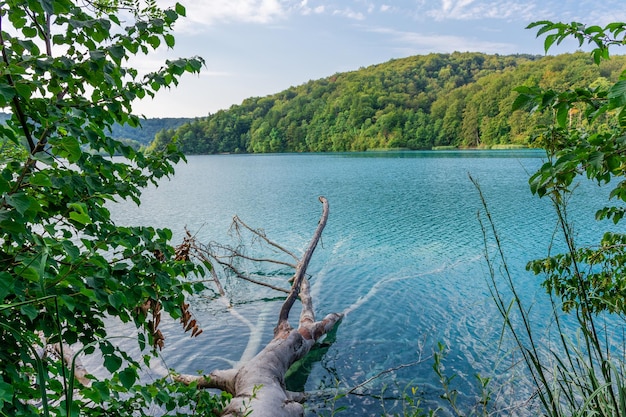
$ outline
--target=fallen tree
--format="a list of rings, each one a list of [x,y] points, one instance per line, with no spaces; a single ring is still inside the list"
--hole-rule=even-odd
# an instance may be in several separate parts
[[[285,375],[290,366],[309,352],[317,340],[331,330],[344,316],[340,313],[330,313],[321,320],[316,321],[306,270],[327,222],[329,211],[328,201],[323,197],[319,197],[323,207],[321,218],[313,236],[305,252],[295,265],[268,259],[252,259],[237,249],[227,248],[229,253],[227,257],[217,255],[209,246],[202,245],[189,235],[184,243],[186,253],[204,262],[218,263],[234,272],[238,277],[250,280],[236,266],[236,259],[243,259],[279,263],[286,266],[295,266],[295,272],[290,281],[291,287],[280,311],[272,340],[253,358],[231,369],[211,371],[207,376],[177,375],[174,379],[188,385],[195,382],[198,388],[214,388],[230,393],[233,397],[229,404],[223,411],[222,416],[234,416],[247,415],[255,417],[284,417],[301,416],[305,413],[303,408],[304,394],[289,392],[285,385]],[[236,227],[244,227],[271,246],[297,259],[293,254],[268,239],[263,232],[251,228],[235,217]],[[297,328],[293,328],[289,322],[289,314],[297,299],[301,300],[302,308]],[[224,293],[218,277],[214,272],[213,278],[222,297]]]

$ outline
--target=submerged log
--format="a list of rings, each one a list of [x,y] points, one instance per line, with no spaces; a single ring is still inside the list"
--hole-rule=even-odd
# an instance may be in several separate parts
[[[297,264],[290,291],[280,311],[273,339],[255,356],[250,360],[233,369],[212,371],[208,376],[179,375],[175,377],[177,381],[188,384],[196,381],[198,388],[216,388],[232,394],[233,398],[222,414],[227,417],[246,415],[253,417],[292,417],[304,415],[303,403],[305,394],[290,392],[285,387],[285,375],[290,366],[309,352],[317,340],[331,330],[344,316],[340,313],[330,313],[320,321],[316,321],[310,291],[309,281],[306,276],[306,270],[327,221],[329,212],[328,202],[324,197],[320,197],[323,209],[319,223],[307,249]],[[301,299],[302,307],[298,327],[294,329],[288,321],[290,311],[297,299]]]

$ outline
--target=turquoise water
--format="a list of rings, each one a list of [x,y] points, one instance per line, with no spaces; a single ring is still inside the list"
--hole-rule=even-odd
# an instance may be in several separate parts
[[[501,329],[499,316],[489,296],[483,237],[476,213],[482,209],[477,190],[468,178],[470,173],[480,184],[498,228],[514,277],[524,295],[535,303],[533,319],[540,325],[547,307],[537,278],[523,269],[528,260],[545,255],[556,224],[549,202],[530,195],[527,183],[529,175],[542,164],[541,151],[452,151],[448,152],[390,152],[384,153],[191,156],[171,180],[145,192],[140,208],[122,204],[112,208],[114,216],[123,224],[145,224],[171,228],[178,240],[186,227],[204,241],[230,242],[228,231],[232,216],[236,214],[251,226],[263,228],[270,238],[295,251],[303,251],[316,226],[322,208],[316,197],[324,195],[330,203],[330,219],[309,268],[316,309],[320,317],[332,311],[348,313],[335,332],[316,350],[289,382],[290,386],[311,392],[307,415],[329,415],[327,401],[339,390],[355,387],[385,370],[424,359],[421,363],[384,374],[336,404],[350,406],[341,416],[377,415],[398,410],[395,399],[409,386],[417,386],[427,406],[437,405],[440,391],[429,357],[439,341],[448,346],[446,372],[459,374],[454,383],[464,403],[473,403],[475,393],[474,374],[502,374],[515,359],[497,349]],[[166,324],[166,347],[162,352],[167,366],[186,373],[229,367],[270,340],[280,304],[273,293],[229,280],[234,309],[244,320],[204,294],[194,298],[192,306],[205,333],[193,340],[180,333],[176,323]],[[589,241],[601,232],[592,217],[601,193],[592,186],[582,186],[571,207],[581,241]],[[520,398],[526,394],[522,380],[506,388]],[[501,378],[511,378],[509,370]]]

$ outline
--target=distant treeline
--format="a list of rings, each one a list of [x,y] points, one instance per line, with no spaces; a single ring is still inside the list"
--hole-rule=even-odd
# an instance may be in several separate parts
[[[123,141],[138,148],[142,146],[146,146],[151,143],[159,131],[167,129],[175,129],[185,123],[195,120],[191,118],[152,118],[148,119],[141,119],[141,127],[133,127],[126,125],[122,126],[114,123],[111,135],[114,139]],[[0,123],[3,123],[12,116],[10,113],[0,112]]]
[[[186,154],[206,154],[228,152],[300,152],[357,151],[394,148],[429,149],[438,146],[482,148],[511,144],[526,145],[535,125],[542,122],[542,115],[510,110],[516,95],[512,88],[522,85],[555,88],[571,88],[604,84],[617,79],[626,64],[626,57],[619,56],[598,66],[593,64],[588,54],[580,52],[555,56],[512,55],[507,56],[472,53],[434,54],[398,59],[351,72],[342,73],[294,87],[270,96],[246,99],[242,104],[190,122],[179,127],[158,132],[151,146],[159,148],[175,138]]]
[[[136,142],[142,145],[147,145],[151,143],[160,130],[175,129],[185,123],[192,121],[194,119],[186,118],[151,118],[149,119],[141,120],[141,127],[131,127],[127,125],[121,126],[118,124],[113,125],[111,135],[114,139],[125,140]]]

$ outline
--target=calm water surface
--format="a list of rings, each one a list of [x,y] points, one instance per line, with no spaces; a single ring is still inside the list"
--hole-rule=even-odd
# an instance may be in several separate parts
[[[235,213],[251,226],[263,228],[270,238],[295,251],[303,250],[315,228],[322,208],[316,197],[323,195],[330,201],[330,219],[309,269],[318,316],[335,311],[349,312],[338,328],[298,369],[288,383],[295,389],[304,389],[312,393],[307,415],[330,415],[325,402],[338,390],[356,386],[384,370],[425,358],[424,362],[392,372],[363,386],[359,396],[349,396],[336,404],[350,406],[345,416],[379,415],[395,411],[393,399],[408,387],[417,387],[429,406],[437,403],[440,391],[429,357],[439,341],[447,345],[446,371],[460,375],[454,382],[468,404],[474,400],[474,374],[492,375],[497,368],[500,374],[516,359],[497,349],[501,329],[499,316],[489,296],[483,237],[476,213],[482,208],[476,188],[468,178],[469,173],[479,182],[500,233],[514,277],[524,294],[537,304],[534,317],[539,324],[546,307],[538,278],[523,269],[528,260],[545,255],[556,222],[549,203],[532,196],[527,186],[528,176],[542,164],[541,151],[471,151],[463,152],[404,152],[341,154],[193,156],[177,168],[176,175],[157,189],[147,190],[139,208],[126,204],[113,207],[114,216],[123,224],[148,224],[172,229],[178,241],[187,227],[204,241],[229,242],[228,228]],[[233,282],[230,289],[235,308],[253,327],[233,315],[223,305],[199,294],[191,303],[205,333],[193,340],[180,333],[177,323],[165,326],[167,341],[163,354],[166,366],[190,373],[231,366],[244,356],[259,349],[271,337],[280,304],[273,294]],[[572,205],[573,217],[580,226],[582,241],[597,237],[599,231],[589,208],[596,204],[599,193],[592,187],[582,187]],[[508,388],[523,396],[522,384]]]

